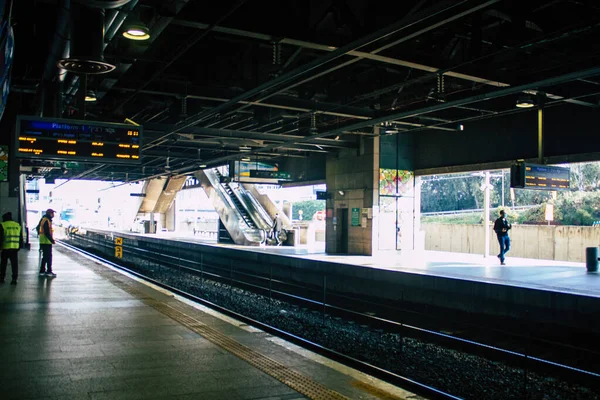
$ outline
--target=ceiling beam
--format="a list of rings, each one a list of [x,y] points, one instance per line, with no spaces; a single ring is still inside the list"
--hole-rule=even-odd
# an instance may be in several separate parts
[[[280,91],[291,87],[290,83],[310,74],[314,76],[315,70],[328,63],[346,56],[350,52],[374,43],[411,28],[413,29],[420,24],[430,23],[430,25],[408,34],[404,34],[402,38],[394,41],[395,44],[408,40],[496,3],[501,0],[491,0],[484,2],[458,1],[445,2],[438,6],[434,6],[435,10],[404,18],[393,24],[337,49],[318,59],[284,74],[238,96],[210,110],[198,113],[177,124],[174,129],[166,133],[164,137],[174,134],[181,130],[195,125],[204,120],[221,112],[243,100],[247,100],[257,95],[263,95],[275,89]],[[143,146],[149,148],[157,145],[162,138],[149,143]],[[464,11],[458,12],[464,6],[471,7]],[[340,67],[333,67],[328,70],[332,71]],[[387,49],[387,45],[379,49]],[[347,62],[342,65],[349,65]]]
[[[555,77],[518,86],[506,88],[483,94],[464,98],[414,110],[392,113],[385,117],[378,118],[371,121],[364,121],[355,123],[342,128],[338,128],[296,141],[293,143],[306,143],[318,138],[322,138],[342,133],[345,130],[355,130],[363,128],[370,125],[375,125],[394,120],[400,120],[452,108],[481,102],[520,93],[526,90],[563,84],[579,79],[592,77],[600,75],[600,67],[597,67]],[[226,156],[211,160],[211,163],[218,164],[237,158],[234,156]],[[261,149],[263,151],[272,150],[281,145],[274,144]],[[176,173],[189,173],[189,169],[184,169],[180,171],[173,171]]]
[[[497,87],[504,87],[511,86],[507,83],[501,82],[481,77],[450,71],[443,70],[439,68],[409,61],[355,50],[347,54],[358,58],[367,59],[388,64],[434,73],[442,71],[444,75],[456,78]],[[271,43],[276,42],[281,44],[285,44],[297,47],[329,52],[336,51],[338,47],[321,44],[288,38],[281,38],[265,34],[247,31],[238,29],[216,26],[212,30],[220,33],[254,39]],[[172,24],[191,28],[203,30],[209,28],[208,24],[192,21],[177,19]]]
[[[277,134],[249,131],[225,130],[224,129],[200,127],[196,126],[187,128],[178,134],[183,135],[206,136],[220,138],[250,139],[271,141],[279,143],[288,142],[304,138],[305,136]],[[323,146],[346,148],[353,148],[357,146],[354,141],[319,138],[313,142]],[[168,124],[144,124],[144,133],[157,133],[161,134],[172,127]]]
[[[320,114],[345,118],[350,118],[367,120],[376,116],[375,111],[368,109],[331,103],[319,102],[279,96],[270,103],[247,101],[240,101],[239,104],[289,110],[289,111],[306,112],[315,112]],[[214,96],[196,95],[187,93],[185,96],[189,99],[193,99],[218,102],[228,102],[232,100],[228,97]],[[179,98],[183,94],[174,92],[151,90],[140,90],[138,93],[153,95],[167,96]],[[135,89],[118,87],[117,90],[125,92],[132,92],[136,91]]]

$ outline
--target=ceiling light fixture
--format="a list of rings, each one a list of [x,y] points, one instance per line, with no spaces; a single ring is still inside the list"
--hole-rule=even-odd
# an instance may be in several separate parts
[[[88,102],[93,102],[97,101],[97,98],[95,92],[92,90],[87,90],[85,97],[85,101]]]
[[[199,168],[205,168],[208,166],[205,164],[201,164],[200,163]]]
[[[529,95],[525,94],[524,94],[519,97],[519,98],[516,103],[516,107],[521,108],[531,108],[535,106],[533,99]]]
[[[123,34],[124,37],[131,40],[142,41],[150,39],[150,33],[148,28],[144,24],[139,21],[134,22],[127,25]]]

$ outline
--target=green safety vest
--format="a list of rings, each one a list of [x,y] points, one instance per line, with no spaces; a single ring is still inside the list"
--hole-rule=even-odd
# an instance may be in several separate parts
[[[2,250],[10,250],[14,249],[18,250],[20,246],[21,226],[17,222],[11,221],[6,221],[1,223],[3,228],[4,234],[4,239],[2,245]]]
[[[41,221],[40,221],[38,233],[39,235],[39,243],[42,244],[52,244],[51,240],[49,238],[48,239],[44,233],[44,231],[43,227],[45,223],[48,223],[50,231],[53,235],[53,230],[52,226],[51,221],[48,217],[43,217]]]

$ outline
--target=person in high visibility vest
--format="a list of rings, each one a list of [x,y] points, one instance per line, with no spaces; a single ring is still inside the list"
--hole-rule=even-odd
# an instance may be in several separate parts
[[[52,269],[52,245],[56,243],[53,237],[52,219],[56,212],[52,209],[48,209],[38,225],[38,229],[40,248],[42,252],[42,258],[39,275],[41,276],[56,277],[56,275]]]
[[[6,272],[9,260],[10,260],[12,271],[12,276],[11,285],[15,285],[17,284],[19,264],[18,263],[18,252],[21,246],[21,225],[12,220],[12,214],[9,211],[2,216],[2,220],[0,232],[1,253],[0,256],[0,283],[5,283]]]

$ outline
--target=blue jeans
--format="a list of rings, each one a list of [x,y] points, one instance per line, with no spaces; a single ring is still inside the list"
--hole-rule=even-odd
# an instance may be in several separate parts
[[[497,236],[500,248],[500,252],[498,256],[499,257],[502,264],[505,260],[505,255],[510,249],[510,239],[508,235],[499,235]]]

